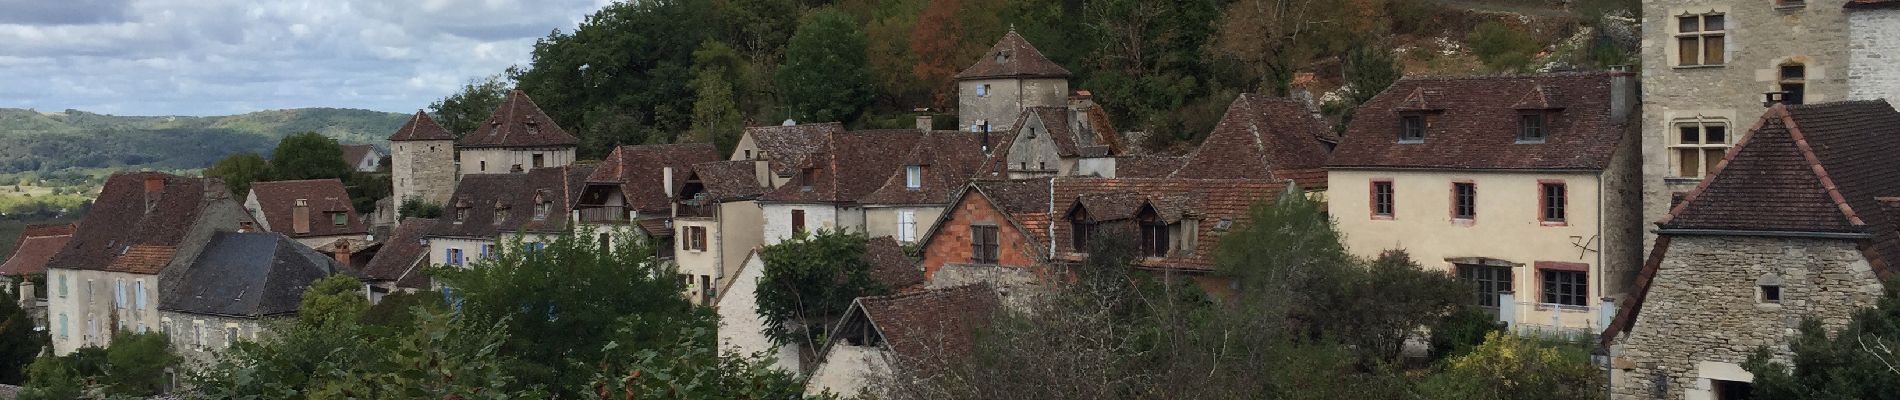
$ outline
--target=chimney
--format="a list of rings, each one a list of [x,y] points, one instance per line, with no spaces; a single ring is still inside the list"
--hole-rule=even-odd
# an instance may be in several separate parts
[[[146,209],[147,213],[151,212],[159,198],[163,194],[165,183],[164,176],[156,174],[148,174],[144,177],[143,186],[143,190]]]
[[[669,166],[662,168],[663,175],[662,176],[663,181],[662,185],[665,195],[670,198],[675,194],[673,184],[674,180],[673,175],[673,168]]]
[[[1611,121],[1627,122],[1640,103],[1638,83],[1634,72],[1630,72],[1628,65],[1616,65],[1610,67],[1611,73],[1610,91],[1611,117]]]
[[[239,227],[237,232],[242,233],[247,233],[255,231],[255,223],[251,221],[243,221],[239,223]]]
[[[919,113],[915,118],[915,123],[916,129],[925,132],[932,131],[934,126],[933,123],[932,116],[926,113],[928,109],[918,109]]]
[[[292,212],[292,233],[297,234],[302,234],[309,233],[311,224],[309,211],[310,211],[307,199],[296,199]]]
[[[1778,104],[1783,104],[1785,100],[1785,96],[1788,92],[1779,91],[1763,92],[1764,98],[1763,107],[1772,107]]]
[[[355,267],[350,260],[353,253],[351,249],[351,246],[346,243],[340,243],[333,254],[334,257],[340,265]]]
[[[18,287],[19,291],[19,299],[21,308],[29,310],[36,306],[35,286],[32,280],[23,278]]]

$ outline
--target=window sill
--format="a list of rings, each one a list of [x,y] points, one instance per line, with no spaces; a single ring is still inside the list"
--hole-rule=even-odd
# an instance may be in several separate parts
[[[1395,217],[1391,215],[1377,215],[1375,214],[1370,217],[1371,220],[1375,220],[1388,221],[1395,220]]]
[[[1396,142],[1399,144],[1423,144],[1425,140],[1421,139],[1401,139]]]
[[[1690,177],[1675,177],[1664,177],[1664,183],[1669,184],[1696,184],[1701,182],[1704,178]]]
[[[1536,311],[1549,311],[1553,310],[1565,313],[1584,313],[1589,312],[1589,307],[1582,305],[1572,305],[1552,303],[1537,303],[1535,307]]]
[[[1797,11],[1806,8],[1806,2],[1792,2],[1788,3],[1777,5],[1773,8],[1777,11]]]
[[[1715,69],[1721,69],[1726,67],[1726,64],[1707,64],[1705,65],[1676,65],[1671,67],[1672,69],[1679,70]]]
[[[1550,221],[1546,220],[1544,221],[1540,221],[1540,225],[1546,227],[1564,227],[1568,226],[1567,221]]]
[[[1454,226],[1469,227],[1475,225],[1475,219],[1469,218],[1454,218],[1450,221]]]

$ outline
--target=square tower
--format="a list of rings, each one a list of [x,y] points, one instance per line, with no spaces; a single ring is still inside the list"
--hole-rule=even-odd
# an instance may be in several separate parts
[[[1024,110],[1031,107],[1067,107],[1069,91],[1068,79],[1072,74],[1050,60],[1012,29],[995,45],[971,66],[956,75],[959,97],[959,129],[978,131],[1008,131]]]

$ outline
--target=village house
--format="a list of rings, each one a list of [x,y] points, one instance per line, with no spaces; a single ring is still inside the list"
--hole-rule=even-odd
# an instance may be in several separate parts
[[[179,354],[194,362],[210,362],[216,353],[241,340],[255,341],[266,328],[264,321],[276,318],[295,317],[304,294],[315,281],[337,274],[358,275],[332,258],[278,233],[262,232],[219,232],[212,235],[200,254],[174,279],[167,282],[158,299],[159,331],[168,335]]]
[[[1883,99],[1900,101],[1900,59],[1895,59],[1900,53],[1900,0],[1848,0],[1844,6],[1848,21],[1848,44],[1847,98],[1853,100],[1876,100]]]
[[[1012,28],[1001,40],[969,66],[955,76],[959,96],[958,107],[959,126],[978,133],[1012,131],[1026,109],[1038,107],[1051,107],[1066,108],[1070,94],[1068,79],[1072,74],[1046,57]]]
[[[1711,173],[1742,131],[1767,106],[1766,97],[1776,97],[1791,105],[1847,99],[1850,62],[1849,22],[1842,6],[1850,0],[1653,0],[1642,2],[1642,157],[1643,221],[1657,221],[1668,212],[1673,194],[1686,192]],[[1645,246],[1657,236],[1645,233]]]
[[[1134,262],[1139,269],[1158,272],[1171,278],[1190,279],[1207,292],[1216,296],[1224,296],[1232,290],[1230,282],[1215,273],[1214,254],[1225,234],[1251,221],[1250,207],[1256,203],[1268,202],[1298,187],[1287,183],[1257,179],[1060,178],[1053,181],[1055,214],[1051,214],[1051,260],[1073,263],[1087,259],[1093,240],[1123,240],[1133,247]]]
[[[1759,348],[1766,347],[1776,361],[1789,364],[1792,354],[1788,344],[1803,321],[1813,319],[1831,331],[1842,328],[1856,310],[1873,306],[1883,291],[1882,279],[1896,278],[1892,255],[1900,253],[1900,192],[1900,177],[1892,173],[1891,155],[1900,152],[1900,114],[1884,101],[1851,101],[1770,107],[1730,154],[1657,224],[1658,239],[1613,324],[1602,335],[1614,358],[1614,392],[1620,397],[1670,399],[1747,399],[1754,377],[1740,365]]]
[[[759,201],[764,219],[763,234],[766,246],[790,239],[795,232],[814,232],[821,229],[865,231],[866,209],[859,200],[883,186],[890,174],[900,169],[903,159],[925,134],[913,129],[891,129],[858,131],[825,131],[810,154],[792,159],[797,163],[787,163],[795,173],[791,179],[764,194]],[[780,156],[797,156],[789,154],[773,154],[775,159]]]
[[[497,254],[500,245],[516,240],[522,242],[523,250],[539,249],[548,236],[562,234],[569,225],[571,208],[594,169],[586,166],[560,166],[506,174],[473,174],[463,176],[444,210],[444,214],[424,236],[429,248],[430,264],[463,267]]]
[[[831,333],[806,386],[806,394],[833,393],[852,396],[866,391],[877,395],[874,384],[895,374],[927,376],[945,366],[969,357],[973,349],[977,330],[987,326],[993,314],[1000,310],[998,294],[988,285],[978,283],[954,287],[856,299]]]
[[[357,172],[376,172],[381,166],[381,159],[387,155],[373,145],[361,144],[345,144],[340,146],[341,151],[344,162]]]
[[[564,166],[574,163],[578,140],[556,124],[522,90],[512,90],[502,101],[487,120],[472,132],[468,132],[455,143],[458,176],[518,172],[540,168]]]
[[[610,248],[615,242],[614,233],[625,232],[639,235],[635,238],[653,245],[657,257],[671,259],[684,255],[693,258],[690,271],[683,263],[680,278],[687,283],[689,294],[709,292],[713,278],[719,275],[708,259],[704,228],[683,228],[675,225],[674,211],[675,199],[688,181],[692,165],[721,159],[711,143],[619,146],[594,167],[593,173],[587,177],[575,208],[579,224],[598,231],[601,245]]]
[[[1048,274],[1035,268],[1049,262],[1048,237],[1051,227],[1053,177],[1020,179],[980,179],[972,181],[962,188],[917,246],[922,268],[931,285],[938,287],[959,285],[972,282],[988,282],[999,287],[1012,287],[1041,284]]]
[[[1181,161],[1181,165],[1165,176],[1182,179],[1255,179],[1296,182],[1304,190],[1323,191],[1327,186],[1326,163],[1336,142],[1327,123],[1307,110],[1305,103],[1293,99],[1270,98],[1254,94],[1241,94],[1231,104],[1221,119],[1200,146]]]
[[[254,221],[220,180],[177,176],[153,172],[118,172],[109,177],[94,205],[63,248],[47,262],[49,332],[55,354],[64,355],[84,346],[109,346],[114,330],[143,332],[160,326],[159,294],[172,291],[215,234],[249,229]]]
[[[979,134],[959,131],[924,131],[923,135],[901,160],[898,167],[882,179],[882,186],[856,201],[863,205],[864,221],[863,231],[872,237],[889,236],[903,243],[915,243],[937,218],[956,191],[972,178],[985,170],[987,158],[982,151]]]
[[[1578,333],[1600,330],[1606,322],[1601,299],[1625,292],[1640,262],[1639,204],[1633,78],[1625,72],[1508,76],[1404,78],[1359,108],[1329,164],[1330,211],[1349,251],[1367,259],[1391,249],[1405,250],[1424,267],[1443,271],[1477,284],[1476,304],[1494,310],[1515,329]]]
[[[391,144],[392,203],[398,206],[409,199],[417,199],[425,203],[440,205],[445,204],[455,187],[458,176],[455,164],[455,136],[439,125],[424,112],[418,111],[404,125],[388,138]]]
[[[719,347],[721,351],[734,354],[750,355],[763,352],[775,358],[773,367],[783,371],[804,373],[812,371],[803,368],[808,357],[823,353],[809,354],[797,343],[777,345],[764,335],[766,323],[759,314],[756,291],[764,273],[764,263],[757,250],[745,254],[744,260],[733,278],[714,300],[715,308],[720,320]],[[871,267],[870,275],[873,280],[896,293],[910,293],[924,290],[925,276],[908,257],[899,243],[891,237],[878,237],[867,240],[862,260]]]
[[[679,193],[673,219],[679,242],[675,260],[682,274],[696,275],[696,284],[689,288],[688,295],[697,304],[709,305],[722,295],[718,289],[729,286],[748,253],[763,243],[762,231],[763,217],[756,199],[765,193],[765,185],[756,179],[755,161],[736,160],[697,163],[692,166]]]
[[[17,301],[21,308],[27,312],[33,321],[33,326],[44,330],[48,325],[46,312],[47,304],[45,296],[46,287],[35,283],[35,279],[45,279],[47,273],[46,264],[71,238],[76,226],[69,224],[28,224],[13,248],[13,252],[0,266],[0,294],[11,292],[16,298],[0,297],[0,301]]]
[[[1086,97],[1073,97],[1068,105],[1055,107],[1026,107],[1009,130],[997,132],[997,138],[992,139],[989,132],[982,132],[983,150],[993,154],[997,171],[1005,171],[1009,178],[1023,178],[1039,176],[1092,176],[1114,177],[1116,156],[1124,153],[1119,136],[1114,130],[1103,110]]]
[[[343,239],[365,240],[369,232],[368,226],[356,213],[348,193],[340,180],[332,179],[254,182],[243,204],[262,230],[281,233],[308,247],[323,247]]]
[[[387,294],[406,292],[410,293],[431,289],[432,282],[425,272],[429,259],[430,249],[425,236],[434,229],[438,219],[405,218],[389,238],[385,239],[380,250],[361,268],[368,291],[366,295],[371,304],[379,303]]]

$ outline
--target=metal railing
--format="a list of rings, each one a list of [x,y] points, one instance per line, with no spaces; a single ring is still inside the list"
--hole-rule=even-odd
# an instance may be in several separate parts
[[[1616,314],[1616,304],[1609,298],[1601,299],[1595,307],[1519,301],[1511,292],[1500,292],[1496,316],[1511,331],[1519,334],[1540,336],[1568,340],[1595,339]]]

